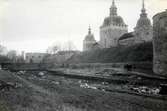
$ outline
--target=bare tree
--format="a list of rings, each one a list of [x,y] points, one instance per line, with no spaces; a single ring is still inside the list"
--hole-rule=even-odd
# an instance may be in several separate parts
[[[61,50],[60,46],[56,44],[57,45],[55,45],[48,47],[47,51],[46,52],[50,54],[55,54],[59,51]]]
[[[69,41],[65,42],[65,43],[63,47],[64,51],[72,51],[76,50],[76,48],[73,42],[72,41]]]

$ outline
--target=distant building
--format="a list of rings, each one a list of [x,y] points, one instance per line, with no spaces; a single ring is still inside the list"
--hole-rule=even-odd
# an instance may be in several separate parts
[[[117,15],[117,8],[115,4],[115,1],[113,0],[112,5],[110,9],[110,13],[109,17],[107,17],[105,18],[103,23],[101,27],[100,28],[100,42],[99,42],[102,47],[105,48],[109,48],[115,46],[119,45],[118,44],[118,39],[124,34],[128,32],[128,27],[124,22],[123,18],[122,17]]]
[[[149,19],[147,16],[146,10],[145,7],[144,0],[143,0],[141,13],[140,16],[139,20],[138,20],[135,29],[134,27],[134,32],[128,33],[125,34],[120,37],[118,41],[119,45],[128,45],[126,46],[133,45],[138,43],[149,42],[147,41],[152,41],[153,35],[153,28]]]
[[[89,30],[88,33],[83,41],[83,51],[87,51],[92,50],[93,47],[96,42],[96,41],[93,34],[91,33],[91,29],[89,26]]]
[[[45,53],[26,53],[26,54],[25,58],[26,56],[25,60],[26,58],[26,63],[39,63],[43,62],[43,59],[49,54]]]

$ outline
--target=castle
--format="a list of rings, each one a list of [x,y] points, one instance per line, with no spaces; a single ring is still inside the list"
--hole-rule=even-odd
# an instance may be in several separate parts
[[[144,0],[143,0],[142,4],[142,8],[139,20],[138,20],[133,32],[129,32],[128,34],[128,25],[126,25],[122,17],[117,15],[117,8],[115,2],[115,0],[112,1],[112,5],[110,8],[110,12],[109,16],[105,18],[103,23],[100,27],[100,41],[98,42],[95,41],[93,34],[92,35],[89,27],[89,31],[90,31],[88,34],[85,38],[83,42],[83,51],[86,51],[94,49],[103,48],[107,48],[114,47],[120,45],[126,46],[133,45],[139,43],[148,42],[146,41],[151,41],[153,36],[153,29],[150,21],[147,15],[145,7]]]

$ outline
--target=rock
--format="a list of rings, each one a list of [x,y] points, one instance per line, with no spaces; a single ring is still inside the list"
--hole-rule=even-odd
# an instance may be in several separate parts
[[[42,77],[46,74],[44,72],[40,72],[37,74],[41,77]]]

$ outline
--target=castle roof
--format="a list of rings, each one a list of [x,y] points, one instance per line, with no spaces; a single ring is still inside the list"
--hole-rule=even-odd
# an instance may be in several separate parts
[[[103,23],[102,27],[112,25],[125,26],[127,25],[125,24],[122,17],[117,15],[117,8],[115,4],[115,1],[113,0],[112,5],[110,9],[110,16],[105,18]]]
[[[145,7],[144,0],[143,1],[143,3],[141,12],[139,20],[137,22],[136,28],[137,26],[137,28],[147,26],[151,26],[151,23],[148,17],[147,16],[146,10]]]
[[[131,33],[126,33],[122,35],[119,39],[119,40],[123,40],[134,37],[133,32],[129,32]]]
[[[88,33],[85,38],[84,41],[95,41],[94,36],[91,32],[91,28],[89,26],[89,30]]]

